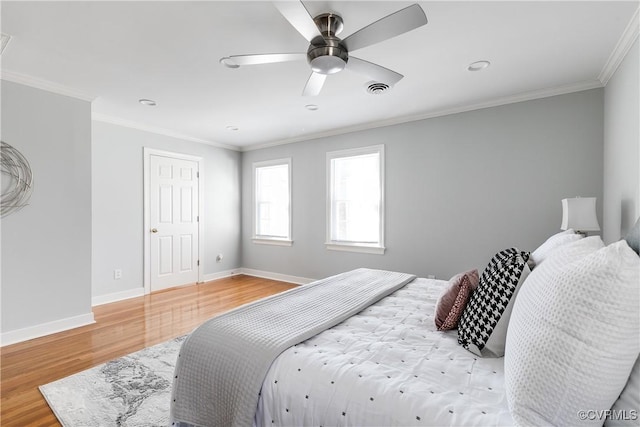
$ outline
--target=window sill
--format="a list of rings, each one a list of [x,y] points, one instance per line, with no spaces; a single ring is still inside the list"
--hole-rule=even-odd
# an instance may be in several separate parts
[[[362,253],[373,254],[384,254],[386,248],[385,247],[369,245],[359,244],[352,244],[332,242],[325,243],[326,249],[330,250]]]
[[[252,239],[254,244],[270,245],[279,246],[292,246],[293,242],[294,241],[286,239],[266,238],[255,237]]]

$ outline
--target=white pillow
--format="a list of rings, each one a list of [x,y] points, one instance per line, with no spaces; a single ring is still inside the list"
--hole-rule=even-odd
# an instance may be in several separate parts
[[[611,414],[607,418],[604,424],[605,427],[623,427],[640,426],[640,354],[634,365],[626,385],[620,396],[613,405]]]
[[[545,242],[532,252],[531,257],[536,266],[540,265],[548,256],[552,251],[566,244],[579,240],[585,236],[575,233],[574,229],[568,229],[568,230],[555,234],[548,238]]]
[[[495,327],[485,346],[484,350],[497,357],[504,357],[505,351],[506,337],[510,318],[518,293],[526,279],[531,272],[528,264],[525,264],[518,281],[516,288],[503,313]]]
[[[624,240],[594,251],[603,242],[597,237],[584,239],[562,247],[542,265],[533,270],[522,287],[514,306],[507,334],[505,360],[505,387],[512,416],[518,425],[552,425],[601,424],[606,420],[580,411],[609,410],[622,391],[640,350],[640,284],[640,260]]]

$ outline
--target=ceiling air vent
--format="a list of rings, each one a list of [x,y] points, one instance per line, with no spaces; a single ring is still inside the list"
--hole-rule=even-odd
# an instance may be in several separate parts
[[[388,90],[389,90],[390,86],[387,84],[379,82],[370,82],[365,85],[366,89],[366,90],[369,94],[378,95],[382,94]]]

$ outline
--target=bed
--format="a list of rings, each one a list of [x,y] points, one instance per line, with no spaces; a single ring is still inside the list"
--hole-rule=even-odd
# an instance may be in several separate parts
[[[595,425],[638,422],[639,331],[638,272],[640,260],[625,242],[605,246],[598,237],[583,239],[565,231],[551,238],[531,254],[514,250],[496,253],[483,273],[480,287],[470,295],[458,330],[438,331],[433,318],[437,302],[452,281],[419,278],[401,273],[361,269],[328,278],[243,307],[205,323],[186,340],[177,362],[170,415],[175,426],[243,425],[266,426],[332,426],[345,425],[396,426],[493,425],[498,426],[531,424],[564,425],[586,422]],[[506,289],[509,296],[500,308],[504,325],[492,323],[493,335],[504,333],[502,347],[485,354],[491,343],[490,337],[480,345],[468,337],[486,332],[475,327],[479,319],[468,314],[469,306],[483,306],[482,280],[489,281],[487,271],[508,265],[512,283],[493,282],[491,289]],[[577,298],[572,294],[562,295],[564,280],[590,282],[591,268],[601,268],[595,275],[617,285],[615,291],[594,282],[580,292],[598,299],[617,297],[602,315],[607,326],[597,323],[601,304],[576,306],[568,315],[576,325],[562,323],[559,329],[545,319],[550,303],[542,299],[542,309],[534,307],[541,291],[545,296],[560,290],[553,298],[565,306]],[[261,317],[289,322],[289,309],[296,311],[296,298],[315,302],[290,327],[305,331],[295,336],[275,334],[273,339],[251,330],[245,340],[243,330],[267,328]],[[335,317],[323,314],[334,306],[355,298],[358,302]],[[360,301],[360,295],[369,292],[366,283],[377,281],[372,295]],[[560,342],[561,352],[547,349],[549,342]],[[217,323],[215,335],[207,330],[209,322]],[[310,297],[314,287],[325,294]],[[278,341],[277,346],[263,345],[262,341]],[[546,267],[533,267],[533,258]],[[590,410],[583,418],[577,409]],[[307,326],[307,318],[319,317]],[[614,332],[605,328],[616,323]],[[623,316],[612,322],[610,316]],[[493,299],[504,299],[504,292]],[[543,289],[550,281],[554,287]]]
[[[398,291],[336,326],[286,350],[275,360],[264,381],[255,421],[256,426],[282,425],[287,426],[351,425],[390,426],[433,426],[454,425],[503,426],[512,424],[504,391],[503,358],[479,358],[458,345],[456,331],[441,332],[436,330],[433,317],[436,301],[447,281],[417,278]]]

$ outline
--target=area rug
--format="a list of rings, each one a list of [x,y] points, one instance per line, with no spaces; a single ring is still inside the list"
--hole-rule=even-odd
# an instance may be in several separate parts
[[[179,348],[186,335],[142,350],[48,384],[40,386],[40,390],[61,424],[66,427],[117,426],[130,427],[165,426],[169,425],[169,413],[172,379]]]

